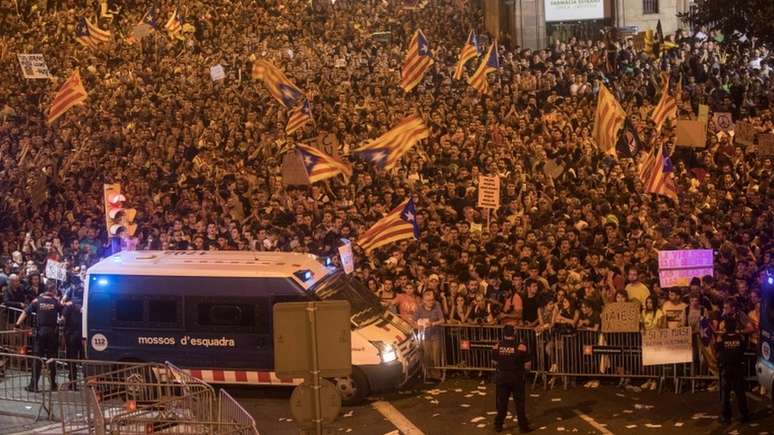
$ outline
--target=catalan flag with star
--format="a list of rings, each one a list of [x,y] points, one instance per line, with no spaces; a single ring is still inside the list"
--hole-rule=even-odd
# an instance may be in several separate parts
[[[478,57],[479,53],[478,41],[475,32],[471,30],[465,45],[463,47],[460,52],[458,61],[455,69],[454,78],[456,80],[460,80],[464,71],[464,67],[467,62]]]
[[[310,121],[313,121],[310,103],[308,99],[304,99],[303,103],[291,109],[287,123],[285,133],[289,135],[300,129]]]
[[[500,67],[497,45],[495,40],[490,47],[484,59],[472,76],[468,79],[468,84],[475,89],[482,93],[488,93],[488,82],[487,77],[489,73],[498,70]]]
[[[387,170],[394,168],[397,164],[402,156],[409,150],[419,141],[430,136],[430,130],[421,118],[416,115],[410,115],[402,120],[397,126],[375,139],[353,151],[361,155],[366,159]]]
[[[111,32],[100,29],[97,25],[92,23],[87,19],[81,16],[76,27],[76,41],[84,46],[92,49],[97,48],[98,44],[109,42],[111,38]]]
[[[407,199],[388,214],[377,222],[357,239],[356,243],[368,253],[375,249],[400,240],[413,238],[418,240],[419,236],[419,227],[416,220],[416,209],[413,199]]]
[[[309,182],[312,183],[334,177],[337,175],[342,174],[348,178],[352,176],[352,166],[313,147],[305,145],[296,144],[296,152],[303,164]]]
[[[293,108],[304,96],[303,92],[288,79],[282,71],[267,60],[261,59],[254,63],[252,71],[252,76],[254,80],[262,80],[272,96],[281,104],[287,108]]]
[[[425,74],[434,63],[430,51],[428,42],[421,30],[417,30],[411,40],[402,69],[400,86],[405,92],[409,92],[421,82]]]

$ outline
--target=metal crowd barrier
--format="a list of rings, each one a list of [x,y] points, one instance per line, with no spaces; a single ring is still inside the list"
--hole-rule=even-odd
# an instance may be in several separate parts
[[[684,382],[690,382],[691,390],[695,391],[698,382],[717,383],[718,377],[714,353],[710,347],[704,346],[697,338],[693,344],[693,363],[644,366],[642,362],[642,337],[640,333],[603,333],[598,331],[580,330],[569,333],[550,331],[536,332],[535,328],[515,328],[517,339],[527,344],[531,358],[530,372],[535,375],[535,383],[540,377],[546,386],[560,380],[566,389],[570,381],[580,377],[589,379],[616,378],[626,381],[636,378],[655,380],[660,392],[667,380],[673,383],[675,393],[679,393]],[[444,324],[440,363],[435,368],[445,371],[494,371],[493,347],[502,337],[502,325]],[[747,353],[747,377],[752,381],[755,376],[755,353]]]
[[[0,362],[5,368],[0,374],[0,400],[27,406],[18,406],[23,412],[17,415],[38,420],[42,418],[61,422],[63,434],[145,434],[155,432],[186,434],[243,435],[258,435],[254,420],[235,400],[224,391],[217,397],[211,386],[170,364],[128,363],[105,361],[54,359],[46,360],[37,356],[6,353],[0,353]],[[40,372],[37,391],[27,388],[36,369]],[[58,386],[52,388],[52,370],[57,370],[53,379]],[[9,414],[6,410],[14,407],[7,407],[1,412]]]

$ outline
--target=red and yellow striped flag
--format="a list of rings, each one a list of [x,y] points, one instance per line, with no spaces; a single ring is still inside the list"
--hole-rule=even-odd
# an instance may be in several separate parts
[[[49,125],[72,107],[85,101],[87,97],[87,93],[82,83],[77,69],[63,85],[55,96],[48,113],[47,120]]]
[[[598,97],[592,136],[596,140],[600,150],[607,154],[616,155],[616,145],[618,138],[618,132],[623,126],[627,115],[612,93],[601,83]]]
[[[405,60],[403,65],[400,86],[405,92],[409,92],[421,82],[425,74],[434,63],[431,54],[427,40],[421,30],[417,30],[411,40]]]

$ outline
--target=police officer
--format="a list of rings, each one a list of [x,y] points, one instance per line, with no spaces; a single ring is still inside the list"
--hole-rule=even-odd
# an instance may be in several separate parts
[[[63,328],[66,350],[66,358],[71,360],[84,359],[84,351],[81,338],[82,334],[81,326],[82,324],[82,302],[80,298],[75,298],[65,304],[62,311],[63,323]],[[77,380],[77,372],[76,363],[70,362],[68,365],[68,378],[71,382],[71,388],[77,388],[77,386],[73,381]]]
[[[744,352],[747,346],[747,339],[742,330],[742,325],[736,312],[733,301],[725,301],[724,306],[724,313],[720,323],[717,338],[716,346],[720,376],[720,397],[722,405],[721,423],[728,424],[731,420],[732,412],[730,395],[732,391],[735,393],[738,406],[741,416],[741,422],[749,422],[749,413],[744,382]]]
[[[494,424],[495,430],[501,433],[507,412],[509,398],[512,394],[515,403],[519,429],[521,433],[531,432],[527,419],[525,408],[526,371],[530,360],[526,345],[516,341],[513,325],[506,325],[503,330],[504,338],[494,346],[494,352],[496,367],[496,403],[497,413]]]
[[[58,356],[58,317],[62,310],[60,302],[50,290],[46,290],[31,302],[16,322],[16,327],[19,329],[28,316],[36,314],[34,349],[35,356],[46,358],[54,358]],[[30,392],[37,392],[41,366],[40,360],[35,359],[32,376],[29,384],[25,389]],[[49,365],[49,370],[52,390],[56,390],[56,367],[53,363]]]

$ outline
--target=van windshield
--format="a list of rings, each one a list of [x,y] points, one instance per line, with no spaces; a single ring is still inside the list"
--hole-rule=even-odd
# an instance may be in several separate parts
[[[357,280],[348,278],[344,273],[340,272],[319,283],[312,289],[321,300],[346,300],[350,302],[352,310],[352,315],[351,319],[354,324],[361,326],[370,323],[383,316],[384,310],[378,298],[366,287]]]

